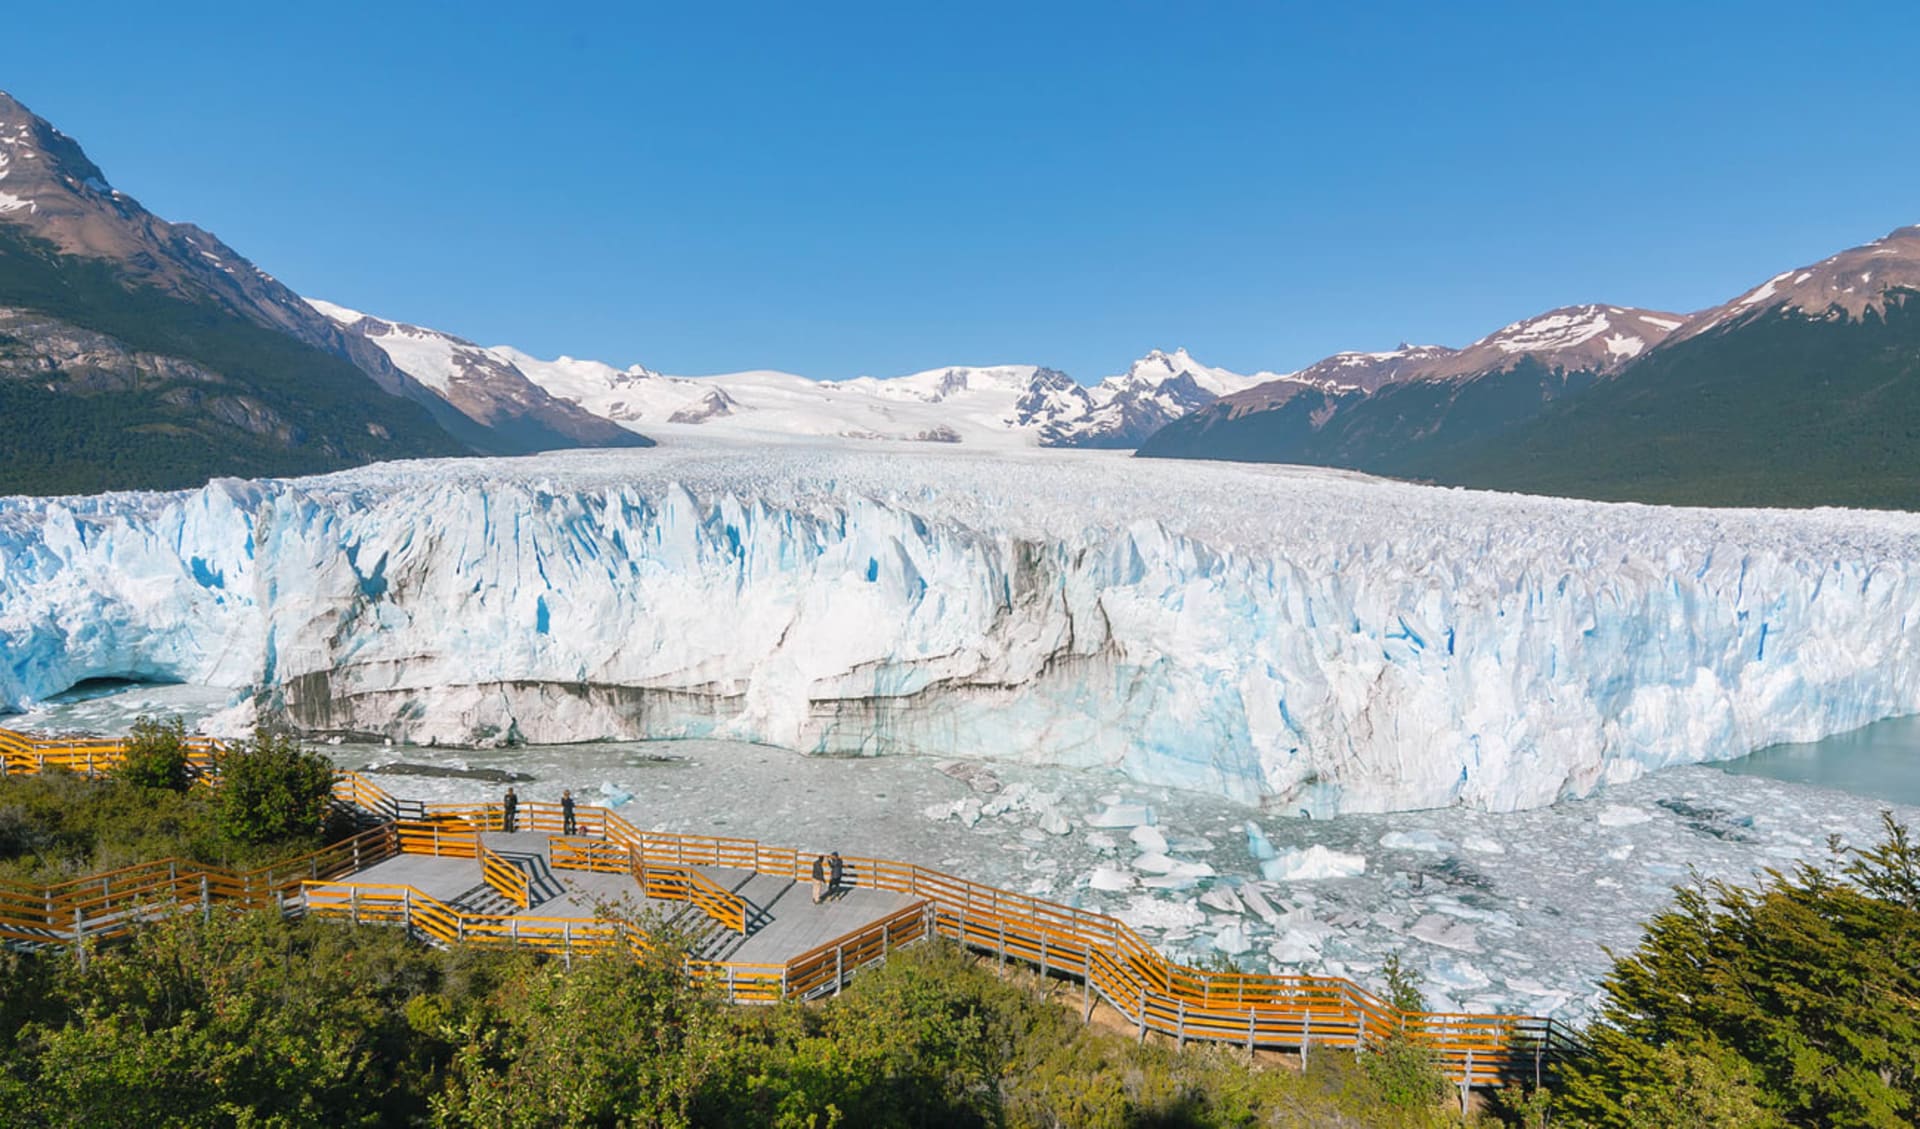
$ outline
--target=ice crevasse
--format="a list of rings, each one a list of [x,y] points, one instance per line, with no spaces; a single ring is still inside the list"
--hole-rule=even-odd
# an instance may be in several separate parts
[[[1846,511],[1708,511],[1599,504],[1421,487],[1326,471],[1127,459],[1097,452],[1012,455],[689,446],[495,460],[396,463],[310,479],[216,482],[194,492],[0,501],[0,706],[20,707],[89,678],[116,677],[230,686],[310,732],[367,734],[424,743],[726,737],[833,754],[917,752],[1118,768],[1143,781],[1217,792],[1280,812],[1378,811],[1462,804],[1497,810],[1535,806],[1669,764],[1730,757],[1782,740],[1807,740],[1920,709],[1920,516]]]

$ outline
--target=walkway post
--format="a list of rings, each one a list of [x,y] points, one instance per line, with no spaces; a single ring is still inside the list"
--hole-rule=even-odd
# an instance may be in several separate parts
[[[211,916],[211,906],[209,892],[208,877],[204,872],[200,878],[200,898],[203,922],[210,922]]]

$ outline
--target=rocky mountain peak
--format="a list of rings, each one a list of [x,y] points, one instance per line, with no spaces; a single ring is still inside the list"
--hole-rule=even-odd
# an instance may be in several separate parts
[[[1783,271],[1727,303],[1692,316],[1673,336],[1678,341],[1775,311],[1791,311],[1814,317],[1840,317],[1858,321],[1870,310],[1883,312],[1891,292],[1920,290],[1920,224],[1895,229],[1887,235],[1803,267]]]

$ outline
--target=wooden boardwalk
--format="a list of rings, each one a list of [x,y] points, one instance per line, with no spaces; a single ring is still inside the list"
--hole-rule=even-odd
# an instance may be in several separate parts
[[[478,835],[483,846],[527,872],[532,898],[525,909],[507,902],[485,880],[476,859],[400,853],[352,874],[352,885],[408,887],[466,913],[526,919],[595,918],[602,905],[632,916],[650,914],[667,923],[691,919],[686,902],[646,896],[632,874],[556,868],[553,862],[553,837],[545,832],[487,832]],[[742,898],[747,908],[745,933],[711,937],[703,958],[776,965],[874,924],[924,901],[904,893],[859,887],[842,888],[816,906],[808,882],[731,867],[701,866],[694,868],[718,886]]]
[[[401,926],[434,943],[529,946],[567,959],[605,949],[652,950],[657,940],[630,924],[593,916],[597,902],[627,899],[688,929],[695,947],[682,958],[686,974],[738,1003],[765,1003],[837,993],[857,970],[885,959],[892,949],[933,935],[1079,983],[1089,1011],[1097,996],[1137,1026],[1139,1032],[1246,1047],[1378,1049],[1394,1037],[1426,1046],[1461,1089],[1534,1080],[1573,1045],[1563,1024],[1538,1016],[1403,1011],[1344,977],[1217,972],[1174,963],[1114,917],[982,884],[906,862],[848,855],[842,896],[815,907],[805,880],[816,854],[746,839],[643,831],[609,809],[581,806],[571,835],[556,804],[522,804],[517,835],[505,833],[499,806],[403,803],[355,772],[336,772],[333,803],[367,830],[311,855],[245,874],[172,858],[42,888],[0,882],[0,942],[27,948],[72,945],[123,934],[154,915],[222,902],[295,914]],[[125,755],[117,741],[48,741],[0,729],[0,772],[107,771]],[[198,782],[217,787],[219,748],[202,743],[191,766]]]

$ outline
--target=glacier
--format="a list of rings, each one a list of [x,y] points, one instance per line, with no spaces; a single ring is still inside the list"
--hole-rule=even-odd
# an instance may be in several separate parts
[[[227,688],[310,733],[450,745],[716,737],[828,754],[918,753],[1122,771],[1139,782],[1210,792],[1277,813],[1317,815],[1464,806],[1496,812],[1540,806],[1669,765],[1729,758],[1781,741],[1806,741],[1920,709],[1920,515],[1869,512],[1688,510],[1465,492],[1308,468],[1134,460],[1103,452],[975,452],[700,440],[643,451],[570,451],[519,459],[398,462],[301,480],[217,481],[195,492],[0,499],[0,707],[21,709],[91,678],[121,678]]]

